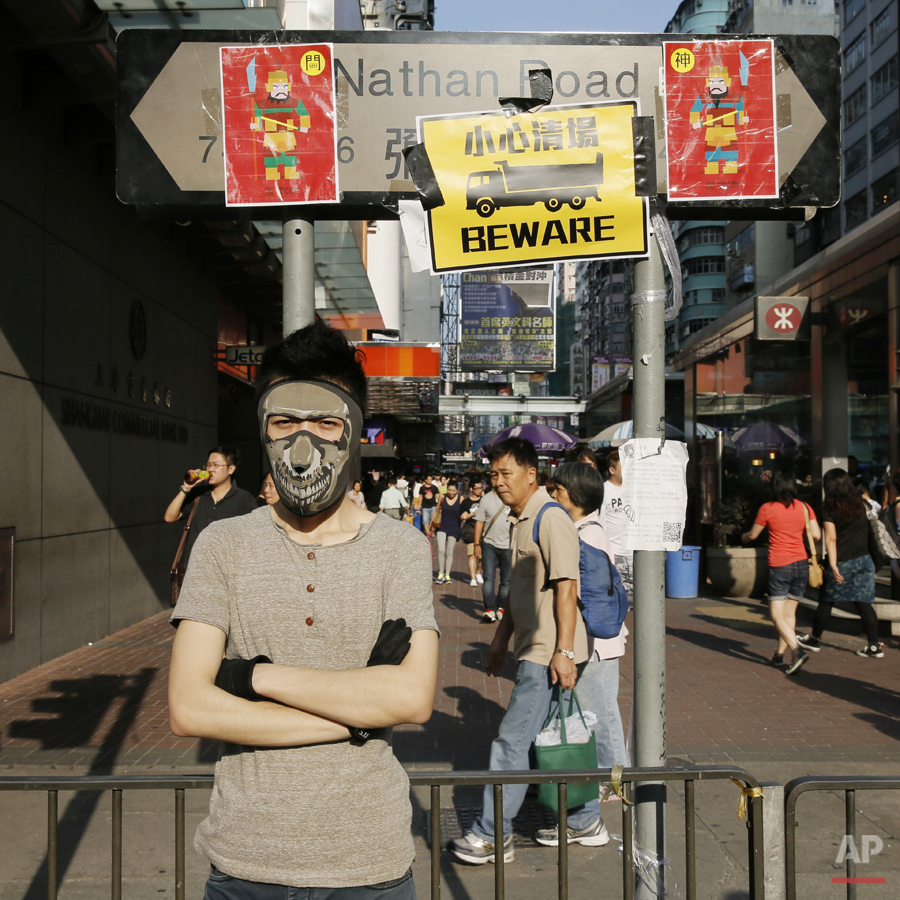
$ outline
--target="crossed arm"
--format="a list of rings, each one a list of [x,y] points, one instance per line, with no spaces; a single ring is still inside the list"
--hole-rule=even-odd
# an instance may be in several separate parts
[[[169,676],[170,727],[175,735],[203,737],[256,746],[297,746],[348,739],[348,727],[369,728],[428,721],[432,711],[437,669],[437,634],[429,629],[413,632],[409,653],[400,665],[329,671],[277,665],[256,665],[253,675],[253,689],[270,700],[259,702],[246,701],[217,688],[214,683],[225,649],[225,633],[214,626],[184,619],[176,633]]]

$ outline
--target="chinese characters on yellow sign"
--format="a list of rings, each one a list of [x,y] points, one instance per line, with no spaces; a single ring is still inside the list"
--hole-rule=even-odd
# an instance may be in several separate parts
[[[635,102],[545,107],[536,113],[508,117],[501,113],[419,118],[419,132],[445,203],[429,212],[428,220],[434,272],[600,257],[639,257],[647,254],[647,201],[635,195],[634,156],[631,119],[637,114]]]

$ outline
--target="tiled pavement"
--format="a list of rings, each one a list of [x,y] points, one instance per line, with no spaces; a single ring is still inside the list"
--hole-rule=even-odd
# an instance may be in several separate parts
[[[853,652],[863,641],[849,634],[826,634],[827,645],[797,677],[789,678],[768,665],[775,641],[762,603],[709,597],[667,601],[667,700],[669,755],[701,763],[737,764],[807,761],[893,763],[900,762],[900,652],[889,638],[884,660],[859,659]],[[215,746],[172,735],[167,728],[166,701],[167,664],[174,632],[163,613],[0,685],[0,770],[50,766],[71,771],[207,767],[214,758]],[[432,719],[427,725],[398,728],[394,747],[403,764],[420,768],[485,768],[491,739],[510,695],[512,666],[501,679],[486,678],[480,663],[494,626],[480,623],[480,588],[471,588],[463,575],[465,558],[461,551],[456,554],[453,584],[434,587],[435,607],[441,629],[439,680]],[[621,666],[620,701],[625,721],[629,720],[633,641]]]

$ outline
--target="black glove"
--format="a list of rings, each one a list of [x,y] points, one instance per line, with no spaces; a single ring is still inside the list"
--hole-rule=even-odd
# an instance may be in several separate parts
[[[394,620],[386,620],[382,626],[367,663],[367,667],[382,665],[400,665],[409,651],[412,629],[407,626],[404,618]],[[371,739],[381,739],[386,740],[391,731],[390,727],[371,729],[364,729],[349,727],[351,744],[361,746]]]
[[[407,626],[405,619],[401,618],[394,620],[387,620],[383,624],[367,663],[367,667],[382,665],[399,665],[404,659],[410,648],[410,638],[413,630]]]
[[[252,676],[254,667],[259,663],[271,664],[272,660],[264,655],[260,655],[250,660],[238,659],[223,659],[215,679],[215,686],[233,695],[247,700],[256,701],[267,699],[256,692],[252,686]]]

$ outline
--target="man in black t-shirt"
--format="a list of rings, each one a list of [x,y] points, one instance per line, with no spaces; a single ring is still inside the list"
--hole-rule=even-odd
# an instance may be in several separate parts
[[[209,473],[209,478],[193,483],[184,482],[165,512],[164,521],[173,523],[190,514],[189,505],[196,500],[197,509],[192,522],[180,565],[187,566],[192,548],[200,532],[212,522],[251,513],[258,507],[251,493],[237,487],[233,479],[240,460],[238,448],[228,445],[213,447],[209,452],[205,468]]]
[[[425,478],[422,484],[417,488],[418,492],[418,501],[417,505],[421,510],[422,516],[421,527],[423,532],[428,534],[430,523],[433,517],[439,494],[438,489],[434,482],[433,476],[429,474]]]

